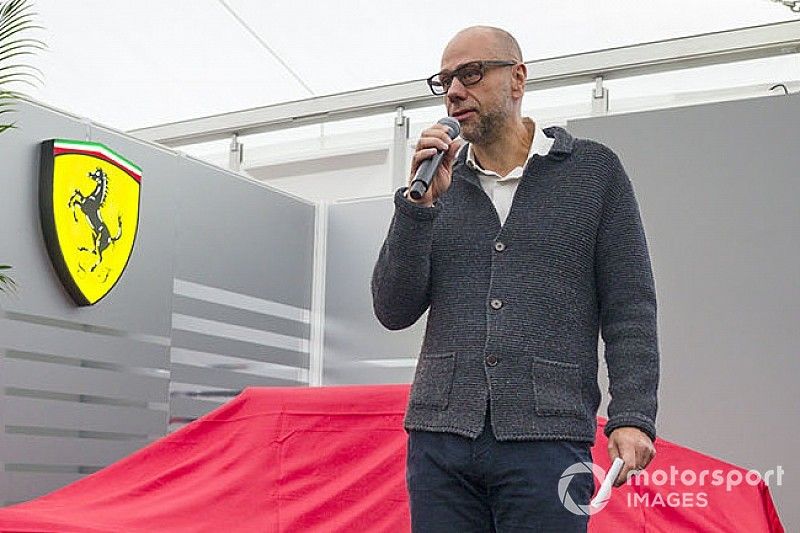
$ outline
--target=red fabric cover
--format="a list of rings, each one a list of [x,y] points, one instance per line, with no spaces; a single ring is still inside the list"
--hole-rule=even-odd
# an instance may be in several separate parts
[[[4,532],[237,532],[401,532],[410,530],[405,481],[406,434],[401,425],[410,387],[406,385],[312,387],[308,388],[250,388],[225,405],[109,467],[43,497],[0,510],[0,529]],[[784,532],[764,482],[756,486],[744,484],[727,493],[724,486],[705,486],[707,508],[666,506],[632,507],[626,504],[628,492],[666,493],[694,489],[671,486],[615,488],[610,504],[590,520],[590,532],[685,532],[712,531]],[[660,439],[656,442],[657,456],[650,468],[713,469],[731,470],[739,468]],[[609,465],[601,420],[593,453],[596,462],[607,469]]]

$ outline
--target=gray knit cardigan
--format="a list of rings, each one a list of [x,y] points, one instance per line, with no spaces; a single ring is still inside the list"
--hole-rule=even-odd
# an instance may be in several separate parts
[[[426,328],[405,414],[403,428],[455,433],[474,439],[481,433],[488,402],[495,436],[498,440],[561,439],[594,442],[597,411],[601,397],[598,385],[598,333],[602,330],[611,396],[606,434],[621,426],[636,426],[655,440],[659,362],[655,288],[645,235],[633,187],[617,155],[601,142],[573,137],[563,127],[544,128],[545,135],[556,140],[547,156],[534,155],[527,163],[504,225],[474,172],[465,163],[466,149],[461,150],[454,165],[452,184],[431,208],[418,205],[403,197],[406,186],[395,191],[393,218],[373,270],[371,285],[375,315],[386,328],[394,330],[410,327],[429,308]]]

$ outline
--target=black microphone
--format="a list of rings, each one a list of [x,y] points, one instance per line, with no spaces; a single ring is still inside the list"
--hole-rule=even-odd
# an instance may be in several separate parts
[[[445,150],[438,150],[436,154],[432,157],[423,161],[418,168],[410,187],[409,195],[415,200],[421,199],[427,191],[433,178],[439,167],[445,154]],[[454,139],[460,135],[460,125],[458,121],[450,117],[444,117],[437,122],[448,127],[448,135],[450,139]]]

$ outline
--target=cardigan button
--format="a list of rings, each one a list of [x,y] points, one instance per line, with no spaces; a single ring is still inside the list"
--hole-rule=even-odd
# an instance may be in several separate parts
[[[498,357],[493,354],[489,354],[491,355],[486,356],[485,360],[487,365],[492,367],[496,366],[496,365],[498,361]]]
[[[490,303],[491,307],[496,310],[501,308],[503,304],[501,300],[499,299],[492,299]]]
[[[501,252],[504,251],[505,247],[505,245],[504,243],[500,241],[496,241],[494,244],[494,248],[497,252]]]

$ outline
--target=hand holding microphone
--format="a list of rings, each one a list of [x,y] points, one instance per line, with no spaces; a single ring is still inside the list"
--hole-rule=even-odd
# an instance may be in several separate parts
[[[462,143],[453,141],[460,133],[460,126],[457,120],[450,117],[445,117],[432,127],[423,131],[417,144],[415,153],[412,159],[411,173],[409,188],[406,192],[406,197],[418,204],[429,207],[450,187],[452,167],[456,153]]]

